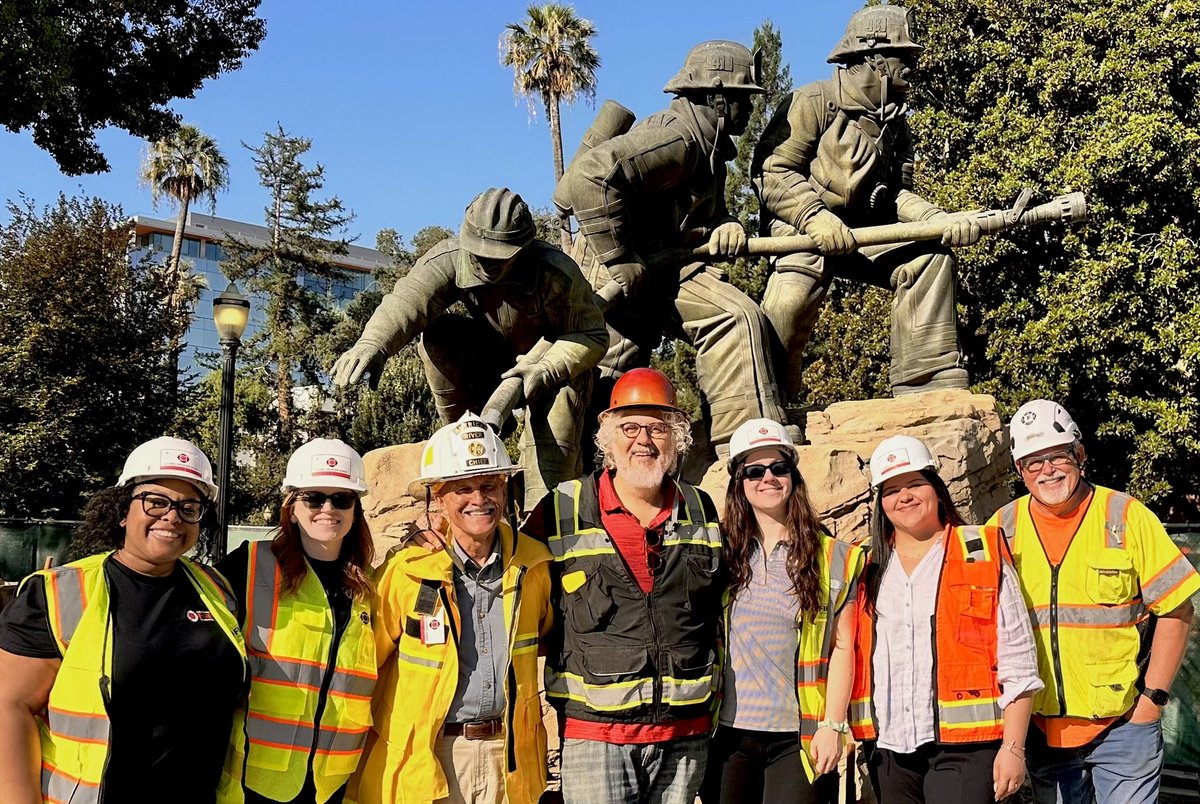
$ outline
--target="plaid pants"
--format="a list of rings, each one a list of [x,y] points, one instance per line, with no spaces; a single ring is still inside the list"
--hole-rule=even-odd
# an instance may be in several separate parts
[[[662,743],[618,745],[598,741],[568,738],[562,742],[562,791],[565,804],[693,804],[704,777],[709,741],[706,733]]]

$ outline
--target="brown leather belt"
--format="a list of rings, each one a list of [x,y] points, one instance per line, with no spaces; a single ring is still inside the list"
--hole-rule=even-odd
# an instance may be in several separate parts
[[[488,720],[460,723],[445,723],[443,731],[445,736],[461,736],[468,740],[478,740],[490,738],[503,733],[503,720],[499,716]]]

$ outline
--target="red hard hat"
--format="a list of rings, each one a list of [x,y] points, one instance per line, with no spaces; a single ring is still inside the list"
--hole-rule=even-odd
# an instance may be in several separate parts
[[[610,399],[610,407],[603,413],[608,413],[627,408],[644,407],[672,410],[679,410],[676,405],[676,391],[668,377],[660,371],[650,368],[635,368],[622,375],[613,386]]]

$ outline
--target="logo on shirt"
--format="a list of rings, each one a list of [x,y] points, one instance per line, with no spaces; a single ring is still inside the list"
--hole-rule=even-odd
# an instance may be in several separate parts
[[[203,611],[187,610],[186,615],[188,620],[194,623],[204,621],[215,621],[215,619],[211,613],[207,611]]]
[[[360,612],[359,616],[361,621],[365,625],[370,625],[370,615],[366,612]]]

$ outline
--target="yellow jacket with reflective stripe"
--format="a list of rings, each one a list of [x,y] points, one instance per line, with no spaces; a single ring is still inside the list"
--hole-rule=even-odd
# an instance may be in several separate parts
[[[1035,627],[1039,673],[1046,686],[1033,697],[1033,713],[1045,716],[1099,719],[1123,715],[1134,702],[1139,671],[1136,662],[1148,613],[1164,614],[1176,608],[1200,588],[1200,576],[1170,540],[1158,519],[1140,502],[1123,493],[1096,486],[1089,506],[1057,569],[1050,565],[1029,511],[1031,498],[1027,495],[1000,509],[988,523],[1001,526],[1010,544],[1016,571]]]
[[[453,579],[453,564],[448,551],[431,552],[416,545],[394,552],[378,572],[379,597],[373,625],[381,677],[374,701],[374,723],[368,740],[365,758],[348,789],[347,800],[363,804],[402,804],[433,801],[448,796],[447,781],[435,752],[458,682],[457,641],[462,628]],[[520,533],[514,542],[512,529],[501,522],[502,598],[505,625],[508,633],[509,657],[504,685],[505,713],[506,801],[516,804],[536,804],[546,785],[546,734],[542,719],[538,666],[539,640],[551,627],[549,566],[551,555],[545,546]],[[421,639],[419,603],[423,587],[436,603],[437,614],[448,615],[444,643],[425,645]]]
[[[105,701],[112,668],[113,645],[108,586],[102,569],[113,553],[94,555],[35,575],[44,578],[50,629],[63,658],[51,690],[46,716],[39,719],[42,765],[42,797],[45,802],[92,804],[101,800],[103,775],[109,751],[110,727]],[[223,579],[215,571],[181,558],[188,580],[193,584],[207,610],[244,657],[245,653],[237,620],[232,612],[237,606]]]
[[[816,779],[809,752],[811,741],[817,730],[817,722],[826,719],[828,666],[833,647],[837,615],[856,588],[855,583],[863,569],[865,554],[863,548],[821,532],[819,536],[821,547],[819,558],[822,608],[814,615],[805,616],[797,632],[796,684],[800,718],[801,762],[810,781]],[[728,645],[732,600],[726,592],[724,614],[725,644]],[[719,722],[719,707],[713,719],[714,725]]]
[[[268,541],[258,541],[249,550],[246,598],[246,637],[250,675],[248,702],[234,717],[231,743],[217,797],[221,804],[243,802],[242,773],[247,788],[275,800],[290,801],[301,792],[311,755],[317,802],[325,802],[349,779],[359,762],[371,720],[371,698],[377,676],[374,641],[370,626],[370,600],[353,600],[350,617],[333,656],[334,616],[322,584],[310,564],[298,588],[293,593],[282,593],[282,571]],[[314,727],[320,692],[332,658],[333,669],[318,731]]]

